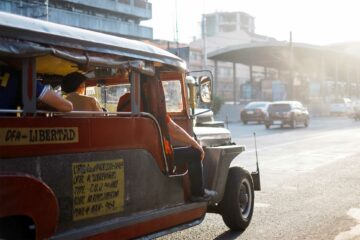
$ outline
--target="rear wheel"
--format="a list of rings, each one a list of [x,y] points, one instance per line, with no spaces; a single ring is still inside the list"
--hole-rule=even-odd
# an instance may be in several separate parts
[[[30,218],[26,216],[12,216],[8,217],[0,218],[0,239],[12,240],[23,239],[36,239],[36,231],[34,223],[31,218]]]
[[[243,231],[247,228],[250,223],[252,217],[254,205],[254,191],[253,182],[251,176],[249,172],[239,167],[230,168],[223,200],[220,203],[221,214],[223,219],[225,223],[231,230],[236,231]]]
[[[248,122],[244,120],[243,123],[245,126]]]

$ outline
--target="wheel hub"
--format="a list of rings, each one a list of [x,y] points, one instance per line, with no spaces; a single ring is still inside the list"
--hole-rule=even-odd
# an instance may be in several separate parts
[[[239,198],[240,206],[243,211],[246,211],[247,205],[248,207],[249,199],[249,195],[246,190],[246,186],[242,185],[241,189],[240,190],[240,194]]]

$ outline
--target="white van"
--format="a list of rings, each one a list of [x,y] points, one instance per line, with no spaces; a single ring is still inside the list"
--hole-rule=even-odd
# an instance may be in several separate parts
[[[335,98],[337,99],[333,99],[330,103],[329,109],[330,115],[347,115],[351,113],[352,109],[352,103],[351,99],[347,98]]]

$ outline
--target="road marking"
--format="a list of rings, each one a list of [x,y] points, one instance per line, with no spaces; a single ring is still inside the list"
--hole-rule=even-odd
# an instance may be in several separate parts
[[[360,236],[360,209],[358,208],[351,208],[347,213],[349,216],[353,218],[357,221],[358,225],[357,225],[353,227],[348,231],[342,232],[338,234],[335,238],[335,240],[349,240],[358,239]]]

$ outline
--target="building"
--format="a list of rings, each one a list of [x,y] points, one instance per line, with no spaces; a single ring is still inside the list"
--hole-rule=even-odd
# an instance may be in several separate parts
[[[216,36],[228,33],[240,32],[244,32],[254,34],[255,32],[255,24],[254,17],[246,13],[242,12],[218,12],[210,14],[203,14],[203,23],[204,29],[203,36],[210,37]]]
[[[263,68],[259,67],[250,67],[245,65],[239,64],[234,65],[226,62],[219,62],[215,67],[215,63],[207,58],[208,54],[219,49],[235,45],[252,43],[257,42],[263,42],[276,41],[276,39],[261,35],[255,33],[255,18],[248,14],[243,12],[216,12],[209,14],[204,14],[202,24],[202,38],[194,41],[190,43],[190,57],[189,66],[190,70],[208,69],[216,73],[215,85],[214,86],[215,94],[226,101],[232,101],[237,102],[254,98],[255,97],[251,88],[250,81],[258,82],[263,76]],[[234,72],[236,76],[234,79]]]
[[[102,0],[100,1],[94,0],[10,0],[0,0],[0,10],[29,17],[41,19],[57,23],[91,30],[119,36],[136,39],[153,39],[153,32],[152,28],[140,25],[141,21],[152,19],[152,4],[145,0]]]

